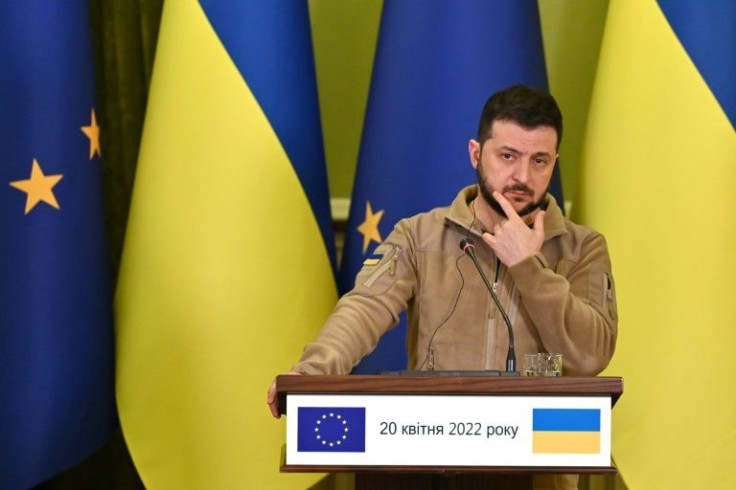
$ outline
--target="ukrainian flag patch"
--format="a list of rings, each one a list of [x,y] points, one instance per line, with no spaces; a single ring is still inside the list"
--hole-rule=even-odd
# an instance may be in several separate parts
[[[363,267],[370,266],[374,266],[378,264],[382,259],[384,255],[385,254],[379,253],[374,253],[365,258],[363,262]]]

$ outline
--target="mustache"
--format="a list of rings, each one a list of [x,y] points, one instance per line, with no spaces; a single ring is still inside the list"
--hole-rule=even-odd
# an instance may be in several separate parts
[[[504,188],[502,193],[511,192],[523,192],[531,196],[533,195],[533,191],[528,187],[526,185],[520,184],[514,184],[516,185],[507,186]]]

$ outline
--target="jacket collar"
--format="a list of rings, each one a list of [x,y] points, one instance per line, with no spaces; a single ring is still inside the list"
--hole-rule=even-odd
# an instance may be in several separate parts
[[[446,220],[456,224],[476,235],[481,236],[482,232],[469,205],[478,195],[478,190],[477,185],[470,185],[461,190],[453,201],[446,216]],[[564,222],[565,218],[554,197],[549,192],[546,196],[548,204],[544,220],[545,236],[545,240],[567,233]]]

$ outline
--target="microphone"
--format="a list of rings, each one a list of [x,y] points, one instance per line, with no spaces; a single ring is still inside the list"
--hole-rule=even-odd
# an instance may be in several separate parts
[[[482,269],[477,259],[475,252],[475,243],[469,238],[464,238],[459,245],[463,252],[471,258],[476,268],[480,274],[484,282],[508,329],[509,344],[506,362],[506,372],[515,372],[516,358],[515,353],[513,328],[509,319],[489,281]]]

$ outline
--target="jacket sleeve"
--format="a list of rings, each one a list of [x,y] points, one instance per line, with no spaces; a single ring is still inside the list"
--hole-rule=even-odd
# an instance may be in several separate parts
[[[373,255],[381,257],[377,264],[364,264],[357,276],[355,288],[341,298],[314,341],[306,346],[299,361],[291,370],[305,374],[348,374],[363,357],[374,350],[381,336],[398,323],[400,313],[405,310],[416,290],[416,266],[407,221],[403,219],[385,241],[377,247]]]
[[[594,232],[583,239],[577,263],[561,260],[557,265],[557,270],[552,270],[542,252],[528,258],[509,269],[517,287],[523,304],[537,329],[541,341],[547,351],[563,353],[564,369],[570,374],[588,376],[596,375],[606,367],[614,352],[617,332],[617,314],[614,285],[611,270],[611,264],[604,237]]]

